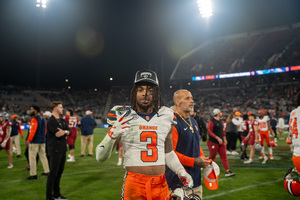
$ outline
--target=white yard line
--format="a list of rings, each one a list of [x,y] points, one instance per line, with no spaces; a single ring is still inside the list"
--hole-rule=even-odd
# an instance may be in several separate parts
[[[256,187],[264,185],[272,184],[276,182],[283,181],[282,179],[277,179],[279,180],[270,181],[257,184],[253,185],[248,185],[248,186],[235,189],[226,191],[224,192],[218,193],[220,194],[206,196],[204,195],[203,199],[208,199],[221,196],[225,195],[229,193],[237,192],[242,190],[246,190],[247,189]]]

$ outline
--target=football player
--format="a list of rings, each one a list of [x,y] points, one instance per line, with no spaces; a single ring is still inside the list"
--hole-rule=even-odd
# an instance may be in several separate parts
[[[258,116],[256,120],[259,122],[259,134],[261,139],[260,143],[262,147],[262,151],[264,151],[264,140],[266,140],[267,147],[268,145],[270,159],[272,160],[274,159],[273,155],[273,151],[271,146],[270,143],[270,138],[269,131],[272,136],[272,138],[274,138],[274,134],[271,127],[270,123],[270,119],[268,115],[265,115],[265,111],[259,110],[258,112]],[[261,159],[263,158],[261,157],[260,157]]]
[[[243,162],[246,164],[250,164],[253,163],[253,159],[255,152],[254,144],[258,144],[258,140],[259,136],[258,129],[259,124],[257,120],[255,120],[256,116],[254,114],[250,114],[249,117],[248,126],[249,124],[249,132],[247,136],[245,137],[245,141],[249,141],[250,149],[250,155],[249,160]],[[262,150],[260,151],[261,155],[264,159],[262,163],[262,164],[266,164],[267,160],[268,162],[268,157],[266,156]]]
[[[75,153],[75,143],[77,136],[77,125],[80,124],[79,119],[78,121],[78,116],[75,116],[72,109],[68,109],[66,113],[66,117],[65,115],[64,118],[72,132],[72,134],[73,135],[67,136],[67,141],[69,148],[69,160],[68,158],[67,162],[75,162],[74,151]]]
[[[169,190],[165,176],[165,164],[179,176],[185,186],[193,187],[193,181],[190,175],[184,169],[173,150],[172,141],[172,133],[173,125],[177,123],[174,118],[174,112],[169,108],[160,105],[160,98],[159,85],[156,73],[150,70],[143,70],[136,73],[133,87],[131,91],[131,107],[121,106],[117,106],[113,107],[108,114],[108,122],[110,126],[107,134],[101,142],[96,148],[96,158],[98,162],[103,162],[110,157],[114,144],[120,140],[123,148],[124,164],[127,171],[125,177],[120,199],[133,199],[138,200],[143,199],[156,199],[158,200],[169,199]]]
[[[11,146],[10,145],[10,140],[11,124],[12,123],[7,120],[4,120],[4,118],[3,114],[0,114],[0,152],[2,149],[6,149],[5,150],[8,155],[9,164],[7,168],[13,168],[12,157],[12,152],[10,150]]]
[[[293,153],[293,161],[294,165],[298,172],[300,172],[300,140],[299,136],[300,128],[300,93],[298,93],[297,98],[297,106],[299,106],[290,113],[289,130],[291,136],[293,148],[294,148]]]

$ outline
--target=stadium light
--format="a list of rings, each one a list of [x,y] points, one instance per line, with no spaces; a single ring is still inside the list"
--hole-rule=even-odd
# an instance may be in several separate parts
[[[47,7],[47,1],[49,0],[36,0],[36,7],[40,7],[45,8]]]
[[[113,78],[111,76],[110,81],[113,81]]]
[[[212,16],[213,15],[212,6],[211,0],[198,0],[197,2],[200,13],[201,14],[203,18],[208,18]]]

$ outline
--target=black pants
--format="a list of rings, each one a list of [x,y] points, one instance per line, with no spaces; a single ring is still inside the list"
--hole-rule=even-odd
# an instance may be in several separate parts
[[[272,129],[275,135],[275,138],[277,138],[277,131],[276,127],[272,127]]]
[[[227,150],[229,151],[233,151],[231,150],[235,151],[236,149],[236,144],[238,136],[237,133],[233,132],[226,132],[226,138],[228,143],[227,146]]]
[[[60,191],[60,180],[64,169],[66,158],[66,152],[59,152],[53,155],[50,155],[50,171],[47,180],[47,189],[46,193],[47,199],[53,197],[51,196],[57,197],[61,196]],[[53,191],[53,195],[52,193]]]

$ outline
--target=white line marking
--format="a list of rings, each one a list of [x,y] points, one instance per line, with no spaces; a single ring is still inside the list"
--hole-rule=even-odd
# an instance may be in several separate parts
[[[243,190],[245,190],[251,188],[257,187],[262,185],[266,185],[281,181],[283,180],[281,179],[277,179],[277,180],[265,182],[253,185],[250,185],[248,186],[235,189],[226,191],[224,192],[219,193],[219,194],[207,196],[205,197],[202,198],[204,199],[208,199],[220,196],[225,195],[229,193],[237,192]]]

